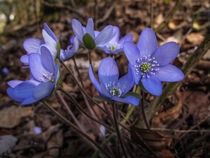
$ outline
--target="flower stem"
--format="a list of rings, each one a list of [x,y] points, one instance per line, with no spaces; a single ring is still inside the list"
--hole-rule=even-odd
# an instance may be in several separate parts
[[[83,95],[84,95],[91,101],[102,111],[105,113],[106,113],[106,111],[92,99],[86,92],[82,87],[79,82],[75,77],[73,74],[72,70],[66,66],[64,62],[63,61],[59,59],[59,60],[64,67],[70,74],[70,76],[71,76],[75,83],[77,83],[77,84]]]
[[[117,116],[118,115],[117,112],[117,108],[115,102],[112,103],[113,112],[114,124],[116,129],[118,140],[122,149],[123,153],[126,158],[128,157],[123,143],[120,132],[118,125]]]
[[[111,158],[109,154],[105,151],[104,150],[104,149],[99,146],[101,145],[99,145],[93,140],[85,133],[83,132],[77,127],[72,123],[64,117],[58,112],[53,108],[46,102],[44,101],[42,101],[43,104],[58,117],[62,120],[67,124],[70,126],[81,135],[83,136],[92,144],[102,152],[106,157]]]
[[[139,95],[139,106],[140,104],[140,100],[141,100],[141,105],[142,109],[141,109],[144,122],[148,130],[149,128],[150,130],[150,127],[145,114],[144,107],[144,91],[142,90],[140,90]],[[140,98],[141,98],[141,99],[140,99]]]

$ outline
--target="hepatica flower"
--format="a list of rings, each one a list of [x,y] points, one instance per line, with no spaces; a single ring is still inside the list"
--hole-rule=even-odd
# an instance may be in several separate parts
[[[129,34],[124,37],[120,40],[119,41],[120,35],[120,31],[118,27],[114,26],[113,27],[113,35],[112,39],[102,46],[100,46],[106,53],[111,54],[118,54],[123,51],[123,47],[125,42],[132,42],[133,37],[132,34]]]
[[[11,87],[7,89],[7,91],[8,95],[13,99],[16,101],[21,102],[22,105],[30,104],[38,101],[46,97],[51,95],[55,87],[60,75],[59,70],[59,61],[55,67],[55,65],[54,60],[50,52],[47,47],[43,46],[39,49],[41,49],[41,53],[31,53],[29,56],[29,66],[31,71],[31,75],[30,79],[26,81],[22,81],[18,80],[9,81],[8,84]]]
[[[139,40],[137,46],[134,44],[130,42],[126,42],[124,46],[124,52],[128,59],[132,69],[133,75],[135,79],[135,84],[139,84],[140,79],[145,89],[149,92],[154,95],[161,95],[162,93],[162,88],[161,81],[172,82],[181,81],[184,77],[184,75],[181,70],[174,66],[170,64],[176,57],[178,55],[179,51],[179,47],[177,43],[173,42],[169,42],[164,44],[158,48],[157,47],[157,40],[155,34],[153,30],[149,28],[145,28],[142,32]]]
[[[112,37],[113,33],[113,26],[110,25],[105,27],[101,32],[94,31],[94,26],[93,19],[89,17],[86,27],[82,26],[82,25],[78,20],[74,19],[72,21],[72,27],[75,34],[78,39],[81,43],[85,45],[86,48],[91,49],[98,48],[102,45],[103,45],[109,41]]]
[[[138,99],[136,97],[132,96],[128,96],[124,98],[122,98],[126,93],[130,91],[134,84],[134,80],[133,78],[131,69],[129,67],[128,73],[119,79],[119,71],[116,63],[114,59],[110,57],[106,57],[108,58],[104,58],[100,64],[98,72],[98,74],[100,82],[96,79],[93,73],[91,66],[89,68],[89,75],[92,82],[100,94],[104,97],[120,102],[136,105],[136,107],[139,103]]]
[[[54,33],[52,31],[45,22],[44,24],[44,29],[42,30],[42,34],[44,41],[41,40],[36,38],[30,38],[25,40],[23,44],[23,46],[27,53],[27,55],[24,55],[20,58],[21,62],[28,66],[29,62],[29,55],[32,53],[39,53],[40,55],[40,47],[44,45],[46,47],[50,50],[50,52],[54,59],[56,58],[57,50],[57,46],[58,40]]]
[[[70,38],[70,43],[71,43],[67,48],[66,50],[61,50],[60,55],[61,60],[67,60],[73,56],[74,56],[74,54],[78,51],[79,47],[79,43],[78,39],[74,36]]]

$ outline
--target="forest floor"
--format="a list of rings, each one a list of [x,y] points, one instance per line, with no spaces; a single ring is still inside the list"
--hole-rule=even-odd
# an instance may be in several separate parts
[[[0,145],[8,146],[8,151],[0,156],[0,157],[35,158],[48,158],[52,157],[73,158],[90,158],[94,152],[92,147],[88,145],[84,139],[68,126],[61,121],[40,103],[24,106],[19,105],[8,97],[6,91],[8,87],[7,82],[11,80],[25,80],[29,78],[29,69],[23,68],[19,58],[26,53],[22,45],[24,40],[31,37],[42,39],[41,31],[45,22],[50,26],[61,42],[61,47],[65,48],[70,44],[69,40],[73,33],[71,26],[71,19],[76,18],[86,25],[87,17],[94,17],[97,27],[99,31],[107,25],[117,25],[120,29],[121,37],[129,33],[133,35],[133,42],[137,42],[140,34],[143,29],[150,26],[151,22],[151,18],[153,15],[153,28],[157,28],[169,14],[175,5],[175,1],[170,0],[168,4],[163,3],[163,1],[153,0],[153,13],[151,17],[150,1],[126,0],[120,0],[123,2],[101,1],[97,3],[96,9],[93,2],[87,3],[86,6],[78,6],[76,11],[68,8],[64,5],[53,5],[45,4],[49,11],[52,7],[54,12],[56,12],[57,16],[46,16],[41,20],[34,24],[25,25],[14,31],[5,29],[7,35],[1,36],[2,50],[0,56],[0,136],[7,135],[11,137],[0,138]],[[161,108],[151,121],[151,126],[153,130],[148,130],[140,129],[138,132],[153,151],[158,152],[161,157],[180,158],[184,157],[188,158],[195,157],[210,157],[210,72],[210,50],[205,55],[182,82],[181,86],[171,95],[166,100],[162,105]],[[210,20],[209,4],[207,0],[201,1],[184,1],[164,28],[157,32],[157,37],[159,46],[166,42],[173,41],[177,42],[180,46],[180,53],[173,64],[180,68],[185,64],[187,60],[194,52],[203,41],[210,30],[208,25]],[[84,84],[84,88],[90,96],[99,95],[88,77],[88,68],[89,64],[87,56],[88,52],[85,50],[75,55],[75,58]],[[100,143],[106,137],[93,127],[98,126],[82,114],[71,103],[70,107],[91,138]],[[84,100],[78,87],[71,79],[67,71],[62,66],[62,86],[64,90],[73,95],[80,104],[82,108],[87,109],[85,105]],[[97,71],[100,61],[108,55],[99,50],[92,52],[93,65],[95,72]],[[59,104],[54,95],[48,99],[49,104],[60,112],[69,119],[71,119],[63,106]],[[119,68],[121,74],[126,74],[128,61],[124,55],[116,57]],[[101,120],[105,120],[106,116],[94,105],[92,105],[95,109]],[[148,94],[146,97],[146,103],[148,107],[155,97]],[[139,115],[139,112],[134,112],[127,127],[135,122],[135,116]],[[76,74],[73,59],[65,63],[72,68]],[[9,72],[5,74],[5,67]]]

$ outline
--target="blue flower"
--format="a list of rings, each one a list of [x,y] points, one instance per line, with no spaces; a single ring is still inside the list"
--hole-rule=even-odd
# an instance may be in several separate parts
[[[100,46],[106,53],[111,54],[118,54],[123,51],[123,47],[125,42],[130,42],[128,41],[132,42],[133,37],[132,34],[129,34],[124,37],[120,40],[119,41],[120,36],[120,32],[118,27],[114,26],[113,27],[113,36],[111,40],[105,44],[101,46]]]
[[[40,47],[44,45],[46,47],[49,49],[54,59],[56,58],[57,52],[57,46],[58,40],[54,33],[52,31],[45,22],[44,25],[44,29],[42,30],[42,34],[44,41],[41,40],[36,38],[30,38],[25,40],[23,44],[23,46],[27,53],[27,55],[24,55],[20,58],[21,62],[28,66],[29,63],[29,55],[32,53],[39,53],[40,55]]]
[[[91,80],[95,87],[98,91],[103,97],[109,98],[116,101],[125,103],[132,104],[137,106],[139,103],[138,99],[137,98],[132,96],[128,96],[124,98],[122,98],[126,93],[130,91],[130,90],[134,85],[134,80],[132,74],[132,72],[130,68],[128,69],[128,73],[119,79],[119,71],[116,63],[114,59],[110,57],[106,57],[108,58],[104,58],[100,64],[98,72],[98,74],[100,82],[96,79],[93,73],[93,71],[90,64],[89,71],[89,75]]]
[[[9,87],[10,86],[7,90],[8,95],[13,99],[18,102],[19,102],[23,105],[34,103],[46,97],[51,95],[55,87],[60,75],[59,70],[59,61],[55,67],[55,64],[53,58],[50,52],[47,47],[43,46],[41,46],[40,51],[41,49],[41,53],[33,53],[29,54],[29,66],[31,71],[31,75],[30,79],[26,81],[14,80],[8,82]]]
[[[84,44],[84,36],[88,34],[88,35],[92,38],[91,43],[93,39],[94,45],[97,49],[98,48],[109,41],[112,37],[113,33],[113,26],[110,25],[105,27],[101,32],[94,31],[94,26],[93,19],[89,17],[86,27],[82,26],[82,25],[78,20],[74,19],[72,21],[72,27],[75,34],[79,41],[83,44]]]
[[[134,44],[130,42],[126,42],[124,46],[124,51],[131,66],[134,78],[135,78],[135,84],[139,84],[140,79],[145,89],[149,92],[154,95],[161,95],[162,93],[162,88],[161,81],[172,82],[181,81],[184,77],[184,75],[181,70],[174,66],[170,64],[169,63],[173,61],[175,59],[179,52],[179,47],[177,43],[173,42],[169,42],[164,44],[158,48],[157,47],[157,40],[155,34],[155,33],[152,29],[148,28],[147,28],[142,31],[142,32],[139,40],[137,46]]]
[[[61,60],[68,60],[70,58],[78,51],[79,47],[79,43],[78,39],[74,36],[70,38],[70,40],[71,44],[67,47],[67,50],[61,50],[60,55]]]

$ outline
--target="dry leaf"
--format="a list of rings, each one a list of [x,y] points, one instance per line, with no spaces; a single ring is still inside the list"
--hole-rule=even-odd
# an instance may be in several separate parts
[[[34,113],[33,112],[32,107],[28,107],[14,106],[9,106],[11,107],[7,107],[1,110],[0,113],[1,118],[0,121],[0,127],[3,128],[12,128],[18,125],[19,125],[19,124],[21,120],[21,118],[29,116],[33,116]]]
[[[199,45],[204,39],[204,36],[199,33],[192,33],[186,36],[187,41],[195,45]]]

